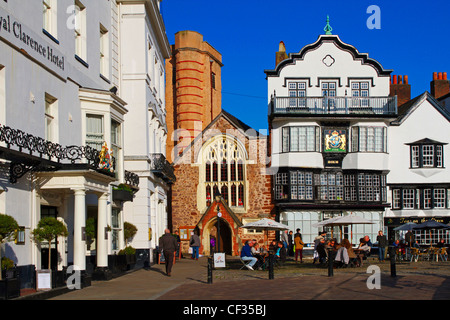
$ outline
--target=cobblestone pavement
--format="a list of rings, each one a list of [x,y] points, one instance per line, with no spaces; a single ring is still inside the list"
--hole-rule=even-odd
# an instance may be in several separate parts
[[[213,271],[213,284],[205,285],[207,278],[207,274],[198,274],[203,276],[195,283],[186,283],[159,297],[159,299],[171,299],[182,300],[187,298],[195,300],[219,300],[223,299],[234,300],[313,300],[321,299],[330,300],[336,299],[343,300],[412,300],[416,299],[429,300],[450,299],[450,263],[422,261],[418,262],[401,262],[396,264],[396,277],[391,277],[391,267],[390,262],[380,262],[374,259],[370,259],[360,268],[339,268],[333,270],[333,277],[329,277],[327,267],[314,264],[309,260],[302,264],[289,261],[283,267],[275,269],[275,279],[268,280],[268,271],[259,271],[239,270],[241,265],[239,260],[228,261],[228,268]],[[380,283],[380,289],[369,289],[367,283],[374,285],[376,283],[373,276],[375,268],[381,272]]]
[[[239,270],[242,265],[237,257],[227,257],[227,268],[214,270],[212,284],[208,284],[207,260],[204,256],[198,260],[182,259],[175,264],[172,277],[164,276],[164,265],[153,265],[149,270],[142,269],[106,282],[93,282],[92,286],[55,297],[54,300],[215,300],[329,300],[337,299],[342,300],[431,300],[450,299],[450,262],[404,262],[396,264],[397,277],[391,277],[389,261],[381,263],[374,259],[369,259],[364,266],[357,268],[344,268],[334,269],[334,276],[329,278],[327,267],[314,264],[307,260],[302,264],[289,261],[283,267],[274,269],[275,279],[268,280],[268,271]],[[372,271],[368,273],[370,267],[380,271],[380,289],[369,289],[367,284],[377,285]]]

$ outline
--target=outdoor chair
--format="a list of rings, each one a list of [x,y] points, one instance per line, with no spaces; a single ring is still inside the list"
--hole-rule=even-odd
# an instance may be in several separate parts
[[[242,266],[240,269],[241,270],[245,268],[250,269],[249,263],[252,261],[248,260],[250,261],[246,261],[242,260],[241,256],[240,259],[240,260],[243,265]]]
[[[420,253],[418,248],[411,248],[411,255],[410,262],[412,262],[414,260],[416,262],[418,261]]]
[[[438,254],[442,261],[448,261],[448,255],[446,249],[447,248],[441,248],[438,253]]]

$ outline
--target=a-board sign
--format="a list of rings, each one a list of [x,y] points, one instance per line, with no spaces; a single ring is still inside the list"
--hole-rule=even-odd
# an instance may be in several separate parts
[[[214,253],[214,267],[217,268],[224,268],[225,266],[225,253]]]

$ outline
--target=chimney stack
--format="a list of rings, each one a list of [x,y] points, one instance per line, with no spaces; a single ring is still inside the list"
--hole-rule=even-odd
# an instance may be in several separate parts
[[[288,54],[287,56],[285,45],[283,41],[280,41],[279,46],[279,50],[280,51],[276,52],[276,67],[282,61],[288,58]]]
[[[431,95],[432,95],[437,99],[449,93],[450,93],[450,83],[448,79],[447,78],[447,72],[434,72],[433,75],[433,79],[430,83],[430,89]]]
[[[402,105],[407,102],[411,99],[411,87],[409,83],[408,82],[408,77],[407,75],[401,76],[403,75],[393,75],[391,79],[390,88],[390,92],[389,96],[393,96],[397,95],[397,100],[398,106]]]

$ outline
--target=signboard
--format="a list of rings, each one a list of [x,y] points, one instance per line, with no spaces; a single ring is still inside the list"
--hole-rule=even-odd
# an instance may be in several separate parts
[[[347,139],[346,130],[340,129],[325,129],[324,132],[324,149],[323,147],[324,152],[329,153],[345,153],[347,150]]]
[[[32,30],[5,10],[0,7],[0,38],[5,40],[24,52],[31,57],[63,78],[67,77],[67,71],[65,57],[58,49],[41,36],[43,31],[42,29]]]
[[[217,268],[225,268],[225,253],[214,253],[214,267]]]
[[[179,227],[179,233],[181,241],[186,241],[190,240],[191,232],[195,230],[195,226],[181,226],[183,227]]]
[[[36,286],[38,291],[52,290],[51,279],[51,270],[38,270],[36,271],[37,275],[36,279],[37,281]]]
[[[333,158],[324,158],[324,166],[328,168],[341,168],[342,166],[342,159],[335,157],[331,157]]]

